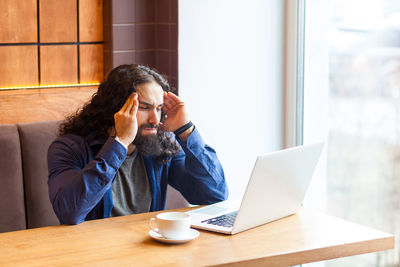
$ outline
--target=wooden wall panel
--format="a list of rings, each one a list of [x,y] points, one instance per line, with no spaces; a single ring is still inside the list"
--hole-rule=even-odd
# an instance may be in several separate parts
[[[58,120],[63,119],[68,115],[74,112],[90,99],[93,94],[98,89],[94,87],[78,87],[76,88],[39,89],[29,90],[0,91],[0,124],[10,124],[51,120]]]
[[[41,83],[42,85],[57,84],[61,84],[76,83],[78,82],[77,67],[78,67],[77,60],[77,45],[57,45],[55,46],[40,46],[40,67]]]
[[[99,0],[0,0],[0,10],[4,11],[0,19],[0,43],[7,43],[13,45],[0,46],[0,87],[45,85],[60,84],[70,84],[92,82],[100,82],[103,78],[103,44],[61,44],[65,42],[103,42],[103,4],[109,1]],[[62,119],[85,103],[97,89],[97,87],[69,87],[65,88],[16,90],[0,90],[0,124],[42,121],[47,120]],[[80,28],[78,30],[78,14]],[[26,46],[21,43],[31,43]],[[78,63],[78,48],[80,61]]]
[[[103,46],[101,43],[96,45],[79,45],[80,57],[80,83],[97,82],[101,82],[103,79]]]
[[[27,86],[38,85],[38,52],[37,46],[0,46],[0,57],[1,61],[0,68],[0,87],[17,86]]]
[[[77,42],[77,0],[66,0],[62,1],[48,0],[39,0],[40,26],[40,42]]]
[[[8,0],[0,0],[0,9],[2,13],[0,21],[0,43],[36,42],[37,42],[37,0],[26,0],[22,1]]]
[[[92,42],[103,41],[103,5],[102,0],[80,0],[79,3],[79,42]]]

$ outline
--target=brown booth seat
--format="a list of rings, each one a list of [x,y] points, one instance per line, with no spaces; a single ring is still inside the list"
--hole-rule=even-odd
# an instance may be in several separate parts
[[[33,228],[60,224],[54,212],[51,204],[49,200],[47,181],[48,180],[47,157],[47,150],[51,143],[55,138],[59,121],[45,121],[47,122],[17,124],[18,127],[20,138],[24,179],[25,201],[27,221],[27,228]]]
[[[48,178],[47,163],[47,151],[50,144],[54,139],[56,135],[56,131],[60,121],[47,121],[43,122],[27,123],[13,125],[0,125],[0,232],[4,232],[60,224],[54,213],[49,199],[47,183]],[[188,203],[178,191],[169,186],[167,194],[167,209],[178,208],[188,206]]]
[[[0,191],[0,232],[13,231],[27,228],[26,227],[23,181],[20,142],[17,126],[15,125],[0,125]]]

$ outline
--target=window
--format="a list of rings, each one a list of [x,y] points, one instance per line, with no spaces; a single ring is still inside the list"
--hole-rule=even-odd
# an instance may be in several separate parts
[[[306,7],[306,27],[304,105],[304,143],[326,140],[325,154],[308,196],[305,206],[316,206],[329,214],[396,235],[397,240],[400,236],[400,1],[396,0],[354,0],[350,1],[308,0]],[[325,266],[399,266],[400,249],[398,246],[393,250],[350,257],[325,262]]]

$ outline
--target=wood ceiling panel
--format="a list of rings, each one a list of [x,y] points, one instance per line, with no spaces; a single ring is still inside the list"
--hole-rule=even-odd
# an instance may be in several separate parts
[[[67,84],[76,83],[78,82],[78,73],[77,69],[78,65],[77,60],[77,45],[58,45],[54,46],[40,46],[40,53],[41,85]]]
[[[103,79],[103,44],[98,44],[96,45],[79,45],[80,53],[80,83],[97,82],[101,82]]]
[[[1,60],[0,69],[0,87],[19,86],[29,86],[38,85],[38,51],[37,46],[0,46],[0,56]]]
[[[40,27],[40,43],[53,42],[77,42],[77,1],[68,0],[68,1],[40,0],[39,1],[39,11],[40,15],[39,19]]]
[[[2,13],[0,21],[0,43],[16,43],[37,42],[37,4],[36,0],[26,0],[22,1],[8,0],[0,0],[0,9]]]
[[[103,41],[103,4],[101,0],[87,0],[83,1],[79,1],[79,42],[92,42]]]

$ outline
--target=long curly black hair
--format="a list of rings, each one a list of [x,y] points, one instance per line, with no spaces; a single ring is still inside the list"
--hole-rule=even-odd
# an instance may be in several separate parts
[[[97,92],[92,96],[91,100],[75,113],[67,117],[61,124],[58,130],[58,136],[69,134],[73,134],[81,136],[88,140],[103,137],[108,137],[110,129],[114,126],[114,114],[120,110],[132,92],[136,92],[136,86],[143,83],[156,82],[162,87],[165,92],[170,92],[170,87],[166,79],[153,69],[142,65],[133,64],[129,65],[121,65],[112,70],[100,85]],[[165,162],[171,157],[179,152],[179,147],[166,132],[158,130],[158,138],[162,148],[161,154],[156,158]]]

